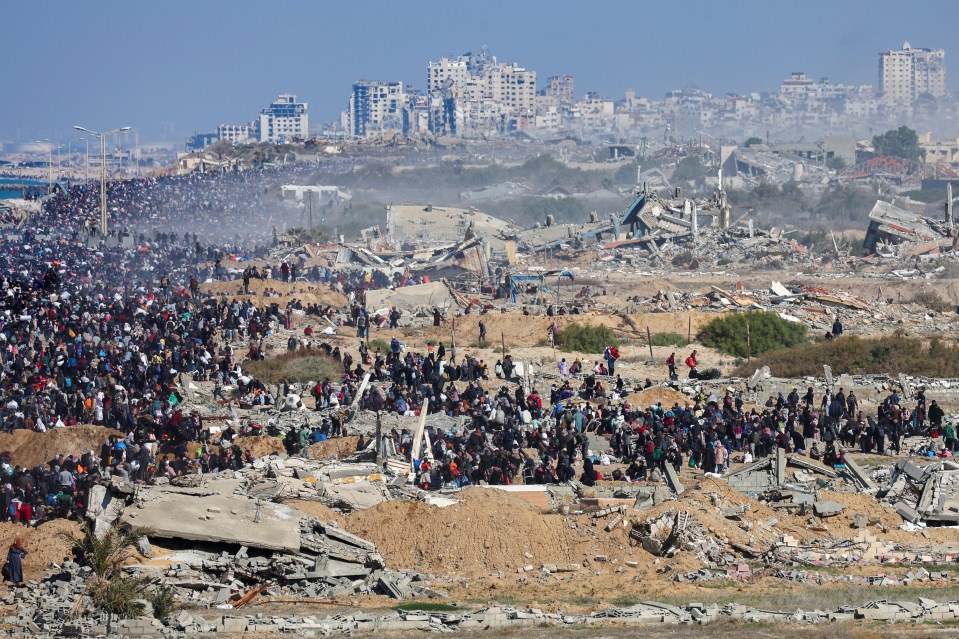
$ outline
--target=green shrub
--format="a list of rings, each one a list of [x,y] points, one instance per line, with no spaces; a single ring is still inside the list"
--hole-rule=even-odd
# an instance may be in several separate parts
[[[832,340],[825,340],[817,343],[771,351],[745,365],[738,367],[733,374],[737,376],[748,376],[761,366],[769,366],[774,376],[792,378],[822,375],[822,365],[829,365],[834,375],[847,374],[900,374],[946,378],[959,377],[959,346],[946,344],[934,339],[927,346],[922,340],[911,337],[894,335],[880,338],[861,338],[857,336],[845,336]]]
[[[179,610],[180,606],[175,594],[175,587],[167,585],[161,585],[154,588],[149,594],[147,598],[153,608],[154,617],[161,620],[165,620]]]
[[[93,573],[84,586],[83,597],[78,598],[74,604],[73,615],[78,616],[88,601],[98,609],[123,618],[133,618],[143,613],[143,607],[139,600],[145,599],[149,582],[144,578],[122,574],[122,565],[134,554],[133,547],[138,539],[153,532],[145,528],[123,526],[119,522],[115,522],[100,536],[95,535],[92,523],[85,523],[78,533],[62,533],[62,537],[74,545]]]
[[[125,619],[139,617],[143,612],[145,607],[138,601],[146,598],[146,591],[148,583],[144,578],[121,575],[108,580],[96,577],[89,581],[85,593],[95,606],[104,611]]]
[[[686,336],[673,332],[666,332],[662,333],[654,333],[651,337],[651,344],[654,346],[667,346],[686,347],[690,342]]]
[[[566,352],[573,351],[587,353],[602,353],[607,346],[619,346],[620,342],[614,335],[611,329],[605,326],[596,326],[573,323],[561,329],[556,336],[556,342],[560,349]]]
[[[755,356],[780,348],[795,346],[806,342],[807,327],[804,325],[784,320],[774,313],[762,312],[752,312],[741,314],[731,314],[712,320],[699,331],[698,338],[701,343],[733,356],[744,357],[748,354]],[[747,350],[747,323],[749,327],[750,346]]]
[[[670,263],[675,267],[680,268],[692,262],[695,258],[694,253],[690,250],[684,250],[674,255]]]

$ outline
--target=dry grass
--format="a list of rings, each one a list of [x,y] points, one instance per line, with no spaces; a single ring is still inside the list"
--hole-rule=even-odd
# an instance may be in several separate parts
[[[912,303],[920,305],[936,312],[945,312],[953,309],[952,305],[937,291],[924,288],[921,288],[915,292],[912,299]]]
[[[838,339],[769,352],[737,368],[733,374],[739,376],[748,376],[763,366],[768,366],[776,377],[821,376],[823,363],[830,365],[834,374],[905,374],[915,376],[946,377],[950,378],[959,376],[959,347],[932,340],[927,346],[921,339],[896,335],[882,338],[868,339],[852,336],[845,336]]]
[[[321,382],[325,379],[337,380],[341,378],[342,368],[340,363],[318,351],[301,349],[293,352],[286,352],[277,356],[258,361],[248,361],[243,364],[244,370],[256,378],[266,383],[275,384],[285,381],[291,383]]]

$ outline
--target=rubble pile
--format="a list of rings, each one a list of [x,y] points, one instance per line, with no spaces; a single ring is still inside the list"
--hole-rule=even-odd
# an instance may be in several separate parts
[[[884,490],[882,495],[887,503],[892,504],[905,521],[915,524],[920,523],[935,525],[957,525],[959,521],[959,464],[947,460],[920,466],[907,458],[896,463],[889,479],[888,487]]]
[[[840,540],[816,540],[804,543],[789,535],[782,535],[766,555],[766,561],[771,565],[781,565],[785,562],[797,565],[832,565],[872,563],[901,563],[905,564],[920,563],[955,563],[959,555],[959,547],[929,544],[924,546],[913,544],[908,545],[883,542],[867,530],[858,530],[852,538]]]
[[[461,612],[403,610],[381,615],[354,611],[323,616],[310,615],[266,616],[262,614],[203,616],[182,609],[164,622],[147,616],[135,619],[110,620],[104,615],[72,620],[58,612],[40,612],[44,607],[40,600],[21,597],[22,608],[18,615],[4,618],[3,622],[22,629],[18,635],[53,636],[101,636],[105,635],[183,637],[220,633],[248,633],[268,636],[282,633],[300,637],[327,636],[338,634],[400,632],[438,632],[522,629],[532,627],[622,626],[660,624],[705,625],[725,619],[749,622],[814,624],[858,620],[924,623],[950,621],[959,618],[959,602],[941,602],[921,596],[917,602],[877,600],[857,606],[840,606],[832,610],[795,611],[769,610],[737,604],[726,605],[691,603],[679,606],[649,601],[622,608],[614,608],[588,614],[549,612],[534,608],[516,608],[509,606],[494,606]],[[43,583],[51,587],[55,580],[51,575]],[[74,583],[60,581],[61,585]]]

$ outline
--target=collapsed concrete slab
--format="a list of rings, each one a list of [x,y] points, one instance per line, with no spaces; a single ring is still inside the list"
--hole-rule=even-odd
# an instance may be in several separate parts
[[[818,479],[835,480],[840,476],[835,470],[799,455],[786,455],[784,449],[778,448],[772,456],[758,461],[725,477],[729,485],[740,492],[757,494],[780,489],[793,484],[789,480],[791,476],[798,485],[810,483]],[[787,471],[791,468],[796,469],[792,476]]]
[[[379,481],[360,480],[352,483],[344,483],[324,482],[320,487],[320,495],[327,501],[337,507],[351,511],[363,510],[374,506],[390,499],[390,495],[383,482]]]
[[[389,289],[371,290],[366,292],[366,306],[371,312],[395,307],[405,309],[422,307],[447,309],[457,303],[445,282],[431,282],[426,284],[402,287],[394,290]]]
[[[117,518],[122,510],[123,505],[122,500],[115,498],[113,491],[107,485],[95,484],[89,489],[89,506],[86,513],[87,518],[93,522],[93,530],[95,537],[100,538],[106,534],[112,524]]]
[[[209,495],[199,496],[167,491],[157,488],[141,488],[137,505],[124,511],[120,517],[122,521],[135,526],[150,528],[152,537],[232,544],[262,549],[295,553],[300,550],[300,516],[292,509],[276,503],[229,495]]]
[[[959,464],[949,461],[942,461],[922,467],[908,460],[902,460],[896,464],[889,486],[911,486],[911,490],[903,490],[899,492],[899,499],[894,506],[904,520],[914,523],[921,521],[931,525],[954,525],[959,523]]]

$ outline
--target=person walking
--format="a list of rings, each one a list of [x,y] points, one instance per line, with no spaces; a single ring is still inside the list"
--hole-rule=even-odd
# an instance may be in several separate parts
[[[614,346],[610,345],[605,348],[603,356],[607,364],[608,373],[609,377],[615,375],[615,366],[616,360],[618,360],[620,356],[618,349]]]
[[[698,364],[697,359],[698,350],[693,350],[691,354],[686,358],[685,363],[689,368],[689,379],[698,379],[699,375],[697,369]]]
[[[21,538],[16,538],[8,551],[7,568],[8,580],[16,586],[23,584],[23,569],[22,560],[29,552],[24,548]]]
[[[668,370],[669,380],[673,381],[678,379],[676,368],[676,356],[675,352],[671,352],[670,356],[666,359],[666,363]]]

